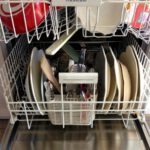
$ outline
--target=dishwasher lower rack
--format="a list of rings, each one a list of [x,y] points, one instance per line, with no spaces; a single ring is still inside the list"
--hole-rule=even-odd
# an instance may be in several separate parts
[[[89,101],[84,101],[79,98],[74,97],[73,100],[69,98],[61,92],[61,95],[55,95],[54,99],[50,101],[41,102],[37,102],[40,106],[44,104],[46,107],[45,109],[41,109],[45,115],[43,116],[40,114],[39,109],[35,108],[33,109],[32,105],[36,105],[36,101],[29,101],[26,95],[24,83],[25,83],[25,78],[30,57],[31,50],[37,43],[33,43],[29,44],[25,36],[21,36],[11,52],[2,66],[0,70],[0,78],[1,84],[3,88],[3,93],[10,113],[11,119],[11,123],[15,123],[16,120],[22,121],[26,121],[29,129],[31,128],[33,121],[39,121],[50,120],[54,124],[61,125],[65,128],[65,125],[89,125],[93,126],[94,120],[122,120],[126,128],[128,125],[128,121],[132,119],[131,115],[136,113],[140,118],[140,114],[146,112],[146,107],[149,102],[150,92],[150,61],[149,59],[142,49],[138,44],[136,40],[132,35],[129,35],[121,41],[116,43],[112,41],[107,41],[107,43],[111,44],[111,42],[117,44],[118,46],[119,42],[123,49],[123,47],[131,44],[134,45],[137,51],[138,58],[142,67],[144,76],[144,89],[138,101],[128,101],[120,102],[120,104],[129,103],[128,109],[121,109],[117,107],[119,105],[117,100],[112,102],[106,101],[96,101],[96,96],[93,92],[93,98]],[[98,105],[113,105],[117,106],[110,110],[105,109],[101,109]],[[95,86],[96,82],[95,77],[90,80],[82,80],[86,83],[89,82]],[[43,48],[50,44],[47,43],[38,42],[37,48],[39,46]],[[117,118],[113,118],[108,116],[114,115],[112,114],[117,114]],[[96,116],[102,114],[106,117],[102,118]],[[59,82],[64,84],[63,80]],[[133,107],[134,104],[139,107]],[[48,114],[49,118],[45,118]],[[71,81],[73,82],[73,78]],[[40,116],[40,118],[36,117]]]

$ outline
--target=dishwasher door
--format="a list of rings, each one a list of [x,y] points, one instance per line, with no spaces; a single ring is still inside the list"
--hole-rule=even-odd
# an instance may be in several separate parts
[[[141,150],[146,150],[150,149],[147,136],[144,132],[142,125],[138,120],[134,121],[129,121],[128,129],[125,128],[122,121],[94,121],[94,127],[92,128],[88,126],[66,126],[63,130],[62,126],[55,126],[47,122],[33,122],[32,127],[29,131],[25,122],[17,122],[13,125],[8,124],[8,126],[3,139],[2,144],[2,150],[42,150],[40,149],[47,150],[74,150],[78,149],[79,150],[134,150],[132,149]]]

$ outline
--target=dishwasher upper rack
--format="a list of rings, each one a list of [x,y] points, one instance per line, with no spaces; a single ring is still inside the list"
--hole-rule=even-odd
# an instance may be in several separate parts
[[[12,23],[12,31],[10,31],[2,20],[1,16],[0,19],[0,40],[5,42],[6,43],[7,43],[14,38],[16,38],[20,35],[19,33],[15,32],[17,31],[16,21],[13,16],[17,15],[17,13],[20,13],[20,18],[22,17],[24,24],[25,32],[21,34],[25,34],[28,42],[29,44],[35,37],[38,41],[42,36],[44,34],[47,36],[45,37],[53,36],[54,41],[57,38],[59,38],[60,34],[67,30],[69,30],[74,26],[75,18],[75,13],[74,8],[67,8],[63,7],[58,10],[60,11],[57,11],[57,7],[53,7],[50,1],[48,0],[4,0],[0,1],[1,8],[2,10],[2,6],[8,5],[7,6],[5,9],[8,7],[7,14],[8,16],[5,17],[8,17],[10,13],[10,19]],[[36,14],[36,9],[34,5],[35,4],[43,4],[44,8],[44,17],[43,22],[38,25],[37,23],[38,18]],[[27,9],[26,5],[28,4],[32,6],[32,7],[30,11],[34,19],[34,29],[31,30],[30,32],[28,28],[29,21],[26,14]],[[48,12],[47,13],[46,6],[47,5],[49,5],[48,10]],[[3,18],[5,15],[3,13]],[[20,5],[15,5],[15,4],[19,4]]]
[[[118,119],[123,121],[124,125],[127,127],[129,120],[133,119],[130,115],[137,113],[138,117],[142,112],[142,114],[146,111],[146,107],[148,103],[150,103],[149,99],[150,95],[150,60],[139,45],[134,37],[129,34],[120,44],[122,48],[130,44],[134,45],[136,47],[138,58],[142,67],[144,75],[144,89],[139,101],[136,102],[139,107],[135,109],[131,106],[135,103],[135,101],[129,101],[130,105],[129,109],[120,109],[116,108],[109,111],[95,108],[94,106],[98,104],[104,104],[104,102],[92,101],[84,102],[86,101],[80,101],[75,98],[69,100],[65,96],[63,102],[61,95],[58,95],[58,98],[56,98],[56,101],[49,101],[44,102],[45,105],[49,105],[51,109],[47,108],[44,110],[45,114],[52,113],[52,118],[55,124],[61,123],[65,127],[69,120],[69,124],[73,123],[75,120],[72,120],[74,117],[78,119],[78,123],[82,124],[83,123],[80,118],[84,112],[89,112],[87,120],[89,125],[93,126],[93,120],[114,120]],[[28,44],[28,42],[25,35],[21,36],[13,49],[5,61],[0,70],[0,80],[3,90],[3,92],[6,102],[11,118],[11,123],[15,123],[16,120],[22,121],[26,121],[29,129],[30,129],[33,121],[41,121],[48,120],[43,116],[41,116],[40,119],[38,118],[40,114],[38,109],[33,109],[31,105],[36,103],[33,101],[29,101],[26,94],[25,89],[25,78],[32,48],[36,45],[40,48],[39,46],[46,47],[49,43],[42,42],[34,43]],[[111,116],[108,118],[95,118],[95,114],[106,114],[106,111],[108,115],[117,114],[120,116],[117,118],[112,118]],[[111,43],[111,41],[100,41],[103,43]],[[67,112],[67,116],[61,117],[61,114],[66,114]],[[118,105],[118,101],[114,102],[112,103]],[[79,107],[83,105],[87,106],[84,108]],[[43,104],[43,102],[38,102],[39,105]],[[110,102],[105,102],[105,104],[110,104]],[[62,118],[67,117],[67,120]],[[125,101],[120,103],[126,103]],[[54,114],[58,112],[58,115]],[[62,109],[62,105],[64,106]],[[72,114],[76,114],[75,116]],[[115,43],[118,44],[120,43]]]
[[[20,0],[21,6],[23,13],[26,31],[25,34],[29,43],[35,38],[39,41],[44,33],[48,38],[50,35],[54,35],[54,39],[59,39],[62,33],[66,33],[68,35],[71,28],[75,27],[76,29],[77,30],[81,28],[83,28],[83,31],[82,33],[84,37],[91,37],[102,38],[113,37],[117,36],[118,37],[122,37],[127,36],[128,32],[132,32],[136,37],[141,39],[147,43],[149,43],[150,39],[150,24],[149,26],[150,21],[148,18],[145,22],[145,23],[144,27],[140,26],[139,29],[136,29],[131,26],[129,22],[133,21],[135,16],[136,6],[139,4],[143,4],[145,9],[146,5],[149,5],[150,3],[148,0],[138,1],[140,0],[95,0],[94,2],[91,0],[61,0],[63,1],[55,0],[51,0],[53,1],[47,0]],[[23,4],[27,3],[31,3],[32,5],[35,3],[41,3],[41,2],[45,4],[49,4],[49,15],[45,17],[44,21],[41,26],[37,26],[35,17],[34,15],[35,21],[35,28],[36,29],[29,33],[26,23],[28,21],[25,16],[25,9]],[[101,20],[101,15],[103,15],[103,12],[99,13],[103,4],[115,4],[116,6],[122,4],[122,11],[117,13],[121,13],[120,18],[119,16],[118,26],[111,24],[106,25],[102,25],[100,26],[96,24]],[[7,28],[3,23],[1,19],[0,20],[1,35],[0,38],[1,41],[5,41],[5,43],[8,43],[11,39],[16,38],[20,35],[16,33],[16,28],[14,24],[14,21],[12,16],[13,14],[10,6],[11,6],[12,3],[16,3],[19,1],[17,0],[2,0],[3,1],[0,1],[1,6],[3,4],[9,5],[10,13],[13,26],[13,32],[10,32]],[[97,32],[96,33],[96,28],[102,28],[106,30],[110,30],[109,29],[114,26],[115,26],[117,30],[114,30],[112,34],[107,35],[103,35]],[[85,24],[84,28],[80,21],[79,22],[78,13],[78,7],[79,7],[82,6],[85,8],[84,15],[84,24]],[[90,19],[91,7],[93,7],[97,11],[96,20],[93,26],[90,23]],[[64,10],[63,14],[61,17],[59,16],[60,10],[57,9],[57,6],[61,6]],[[71,7],[69,6],[74,7],[75,11],[69,11],[67,10]],[[139,17],[144,18],[144,16],[145,12],[143,11],[141,16]],[[85,28],[89,28],[91,32],[88,32]],[[34,8],[33,6],[33,10],[35,11]],[[106,9],[107,11],[107,6]],[[131,8],[133,9],[128,9]],[[114,12],[115,14],[115,9]],[[125,25],[128,24],[130,25]]]

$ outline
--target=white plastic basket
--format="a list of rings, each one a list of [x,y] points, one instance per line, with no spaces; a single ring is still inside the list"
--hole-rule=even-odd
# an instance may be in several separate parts
[[[64,101],[67,102],[66,101],[70,103],[65,103],[63,104],[63,102],[61,102],[61,96],[56,94],[54,100],[50,101],[53,103],[47,104],[47,106],[49,110],[53,110],[53,112],[49,112],[48,115],[50,120],[52,124],[57,125],[63,125],[61,124],[70,125],[90,125],[92,124],[94,119],[95,119],[95,112],[90,111],[93,109],[93,104],[87,103],[78,97],[76,98],[66,98],[68,97],[64,96]],[[94,111],[96,108],[96,104],[94,104]],[[65,105],[64,106],[63,110],[62,111],[62,105]],[[79,101],[82,103],[78,103]],[[77,103],[73,103],[74,102],[75,102]],[[77,111],[78,109],[78,113]],[[60,103],[57,103],[58,102]]]
[[[57,125],[89,125],[93,124],[93,120],[95,119],[95,111],[90,111],[92,110],[96,110],[96,104],[89,103],[82,98],[82,96],[79,97],[77,94],[75,97],[68,98],[70,97],[64,95],[63,92],[63,84],[91,84],[93,87],[93,91],[92,95],[90,99],[91,102],[95,102],[96,100],[96,87],[98,80],[98,74],[96,73],[60,73],[59,76],[59,82],[61,85],[61,95],[55,95],[55,96],[54,100],[50,101],[51,103],[48,104],[48,109],[52,111],[52,110],[55,112],[50,112],[48,113],[51,123]],[[68,103],[63,103],[67,101]]]

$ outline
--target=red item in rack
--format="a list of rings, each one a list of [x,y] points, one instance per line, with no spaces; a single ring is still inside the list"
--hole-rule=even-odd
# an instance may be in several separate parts
[[[42,2],[41,0],[37,1],[39,2],[21,3],[22,2],[14,3],[4,3],[0,4],[0,17],[3,23],[10,31],[15,32],[14,29],[15,28],[17,34],[21,34],[26,33],[26,29],[27,27],[27,32],[29,32],[35,29],[37,24],[38,27],[44,21],[47,16],[49,12],[49,10],[50,4]],[[57,10],[60,10],[61,8],[62,7],[57,7]],[[13,24],[14,22],[14,26],[13,28]],[[21,0],[17,0],[19,1]]]
[[[137,6],[133,20],[131,24],[132,27],[138,29],[143,28],[146,23],[149,16],[150,10],[149,6],[145,4],[138,4],[138,6]]]
[[[1,19],[3,23],[10,31],[14,32],[14,29],[15,28],[17,34],[21,34],[26,33],[26,26],[28,31],[29,32],[35,29],[37,23],[37,27],[38,26],[43,22],[49,11],[49,4],[44,3],[40,2],[36,3],[10,3],[10,6],[9,3],[1,4],[0,7],[0,13]],[[24,9],[24,11],[23,12],[22,5]],[[12,19],[11,16],[11,11],[12,13]],[[14,27],[13,26],[13,21],[14,23]],[[35,17],[34,15],[35,13]],[[35,21],[36,19],[36,23]]]

